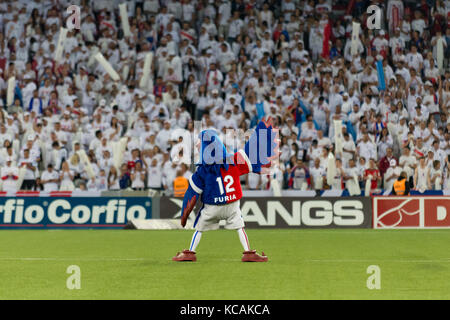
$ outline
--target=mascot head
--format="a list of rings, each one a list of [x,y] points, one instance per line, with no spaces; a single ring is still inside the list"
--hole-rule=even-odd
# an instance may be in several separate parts
[[[196,165],[202,165],[209,166],[218,170],[222,167],[228,170],[228,165],[233,163],[232,160],[233,155],[228,154],[225,146],[217,134],[217,132],[213,130],[204,130],[199,134],[200,144],[200,156],[199,161]]]

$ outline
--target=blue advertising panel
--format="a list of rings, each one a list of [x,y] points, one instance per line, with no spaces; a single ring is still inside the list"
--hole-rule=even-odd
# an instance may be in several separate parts
[[[74,229],[91,228],[111,229],[118,228],[123,228],[129,220],[136,219],[150,219],[152,216],[152,199],[145,197],[4,197],[0,197],[0,229],[37,229],[60,228]]]

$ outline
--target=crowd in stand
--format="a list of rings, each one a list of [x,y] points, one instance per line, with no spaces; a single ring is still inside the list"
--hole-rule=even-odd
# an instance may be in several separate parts
[[[362,187],[369,179],[373,189],[390,190],[397,178],[404,171],[415,190],[450,189],[450,23],[450,1],[436,0],[341,1],[337,0],[129,0],[2,0],[0,4],[0,146],[1,183],[3,191],[28,190],[87,190],[154,189],[172,193],[176,177],[189,178],[195,167],[186,161],[177,161],[178,147],[186,135],[194,135],[194,121],[201,121],[203,128],[215,128],[225,137],[227,129],[247,130],[255,127],[260,119],[270,117],[280,130],[280,164],[268,175],[249,174],[243,178],[247,189],[268,190],[274,178],[282,187],[302,190],[343,189],[355,175]],[[61,27],[65,27],[71,13],[65,10],[72,4],[81,8],[80,29],[68,30],[61,61],[54,61]],[[100,51],[121,78],[115,82],[105,68],[93,58]],[[131,36],[125,36],[119,10],[120,3],[127,3]],[[369,28],[367,22],[372,16],[366,9],[375,4],[381,11],[379,28]],[[150,80],[142,84],[146,55],[153,52]],[[336,171],[332,180],[327,179],[327,163],[330,152],[335,156]],[[354,22],[360,23],[360,32],[352,55],[352,31]],[[385,88],[381,86],[376,63],[382,59]],[[12,104],[8,104],[8,82],[15,78]],[[335,135],[335,119],[342,122],[342,134]],[[336,150],[336,136],[342,138],[342,149]],[[237,151],[234,143],[227,143],[230,153]],[[125,137],[125,152],[117,147]]]

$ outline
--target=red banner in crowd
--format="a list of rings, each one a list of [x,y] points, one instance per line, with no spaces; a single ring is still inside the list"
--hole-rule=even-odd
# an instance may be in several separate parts
[[[329,58],[330,56],[330,47],[329,43],[331,36],[331,25],[330,20],[325,27],[324,29],[323,48],[321,56],[324,58]]]
[[[373,198],[373,225],[374,229],[387,228],[450,228],[450,197],[446,196],[392,197],[381,196]]]
[[[399,11],[398,7],[394,6],[392,11],[393,25],[393,30],[395,30],[398,26],[399,28],[400,22]]]
[[[346,12],[346,15],[350,15],[353,9],[354,4],[355,0],[350,0],[352,1],[349,1]]]

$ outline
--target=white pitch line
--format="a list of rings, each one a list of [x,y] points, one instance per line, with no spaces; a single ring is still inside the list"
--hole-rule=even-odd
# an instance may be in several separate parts
[[[425,260],[403,259],[379,259],[375,258],[373,259],[304,259],[297,261],[300,263],[369,263],[382,262],[405,263],[450,263],[450,258],[435,259]],[[0,257],[0,261],[75,261],[98,262],[142,261],[150,261],[150,259],[144,258],[49,258],[27,257]],[[222,259],[218,260],[214,259],[208,259],[212,262],[217,261],[232,262],[239,261],[239,259]]]
[[[264,232],[275,232],[280,233],[280,230],[283,234],[286,233],[293,233],[302,234],[307,235],[312,234],[310,235],[319,234],[333,234],[337,235],[346,234],[354,234],[375,235],[379,235],[383,232],[392,231],[398,232],[399,235],[408,234],[443,234],[450,235],[450,230],[446,231],[448,229],[444,229],[430,229],[426,230],[422,229],[375,229],[377,230],[371,229],[367,229],[367,231],[346,231],[335,229],[337,231],[329,231],[313,229],[299,229],[295,230],[285,229],[265,229]],[[247,231],[252,231],[252,229],[247,229]]]
[[[89,261],[98,262],[102,261],[105,262],[112,261],[110,262],[125,261],[144,261],[149,259],[141,258],[47,258],[25,257],[0,257],[0,261]]]
[[[373,259],[306,259],[298,260],[298,263],[357,263],[382,263],[386,262],[399,263],[450,263],[450,258],[437,259],[431,260],[412,260],[414,259],[409,260],[405,259],[406,260],[398,259],[379,259],[375,258]],[[239,259],[222,259],[218,260],[208,260],[214,262],[218,261],[225,262],[239,262]],[[269,262],[277,261],[269,257]]]
[[[300,260],[300,262],[307,262],[330,263],[367,263],[383,262],[406,263],[450,263],[450,258],[439,259],[431,260],[415,260],[391,259],[393,260],[387,259],[379,259],[373,258],[375,259],[344,259],[340,260],[338,259],[334,260],[326,259],[314,259]]]

